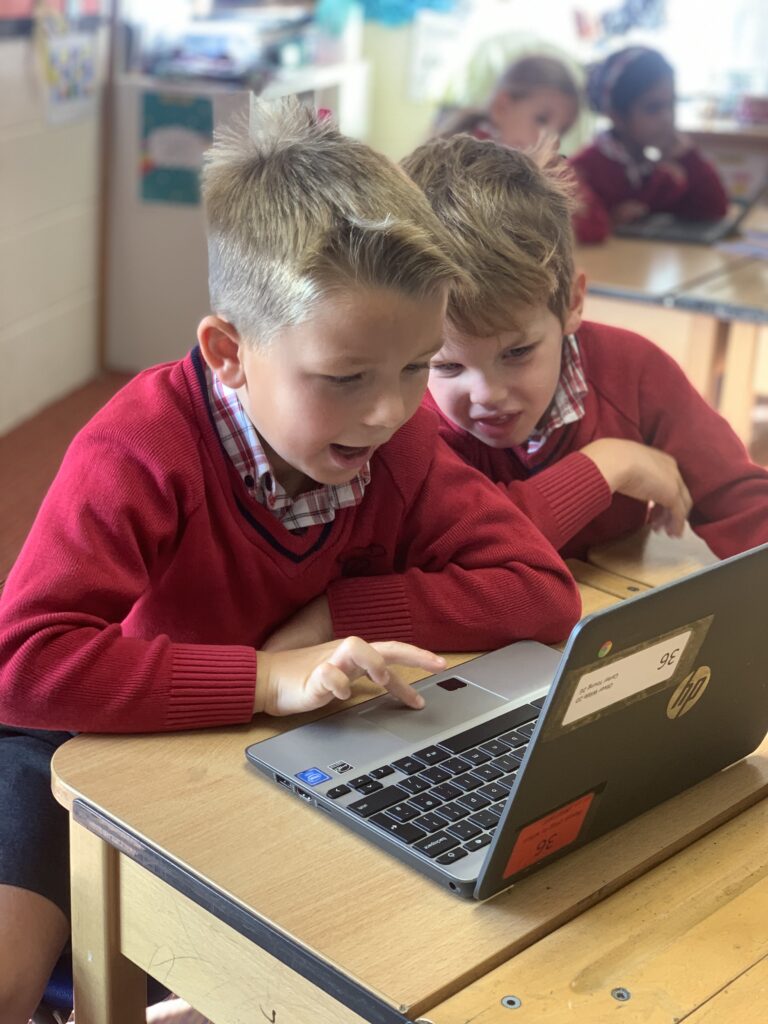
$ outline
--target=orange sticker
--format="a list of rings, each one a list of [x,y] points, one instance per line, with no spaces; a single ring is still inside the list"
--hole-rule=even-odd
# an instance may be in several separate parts
[[[506,879],[573,842],[578,836],[595,794],[589,793],[526,826],[520,831],[502,876]]]

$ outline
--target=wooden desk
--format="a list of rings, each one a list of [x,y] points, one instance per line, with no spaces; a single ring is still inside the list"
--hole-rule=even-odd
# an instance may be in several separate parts
[[[622,898],[624,887],[672,856],[670,871],[685,847],[701,836],[712,861],[724,824],[768,793],[768,744],[760,752],[553,865],[485,904],[459,900],[255,774],[244,761],[244,746],[297,723],[263,719],[251,726],[163,736],[77,737],[56,752],[53,789],[72,814],[73,941],[78,1024],[136,1024],[143,1019],[143,972],[147,970],[220,1024],[251,1024],[262,1019],[282,1024],[400,1024],[421,1018],[439,1024],[453,1020],[450,1002],[502,969],[513,970],[524,950],[534,950],[601,900]],[[591,1010],[568,1011],[567,1000],[547,1019],[592,1024]],[[615,596],[584,586],[586,611],[616,600]],[[630,917],[626,940],[640,928],[648,908],[642,904]],[[744,971],[753,965],[751,945],[739,960]],[[715,987],[722,973],[707,972],[704,983]],[[696,876],[703,891],[710,891],[710,874]],[[753,850],[754,857],[765,856],[765,842]],[[370,685],[356,699],[373,693]]]

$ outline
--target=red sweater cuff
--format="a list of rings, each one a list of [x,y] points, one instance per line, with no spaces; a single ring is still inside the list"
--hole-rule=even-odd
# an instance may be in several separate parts
[[[580,452],[574,452],[531,478],[531,485],[537,489],[548,505],[558,537],[552,533],[548,534],[550,540],[558,550],[574,536],[584,528],[598,515],[610,507],[612,496],[611,489],[594,462]]]
[[[198,728],[247,722],[253,717],[254,696],[256,676],[256,652],[253,648],[183,644],[172,644],[171,678],[166,723],[168,729]]]
[[[378,577],[343,578],[332,582],[327,592],[335,636],[342,638],[353,634],[367,641],[392,640],[414,643],[414,629],[407,599],[404,580],[401,575],[394,574]]]

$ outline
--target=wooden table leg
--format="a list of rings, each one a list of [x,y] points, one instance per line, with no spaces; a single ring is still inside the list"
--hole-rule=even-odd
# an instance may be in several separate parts
[[[141,1024],[145,1021],[146,1001],[146,974],[120,954],[118,851],[70,818],[73,968],[77,1024]]]
[[[729,331],[719,405],[719,410],[745,444],[750,442],[752,431],[752,417],[755,393],[754,379],[759,331],[759,325],[743,322],[732,322]]]

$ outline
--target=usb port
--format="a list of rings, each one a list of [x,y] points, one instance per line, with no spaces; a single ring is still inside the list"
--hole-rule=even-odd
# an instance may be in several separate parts
[[[274,776],[276,782],[290,790],[294,789],[293,788],[291,781],[284,777],[276,774]]]
[[[310,794],[304,791],[298,787],[295,787],[296,794],[304,800],[308,802],[313,803],[313,799]]]

